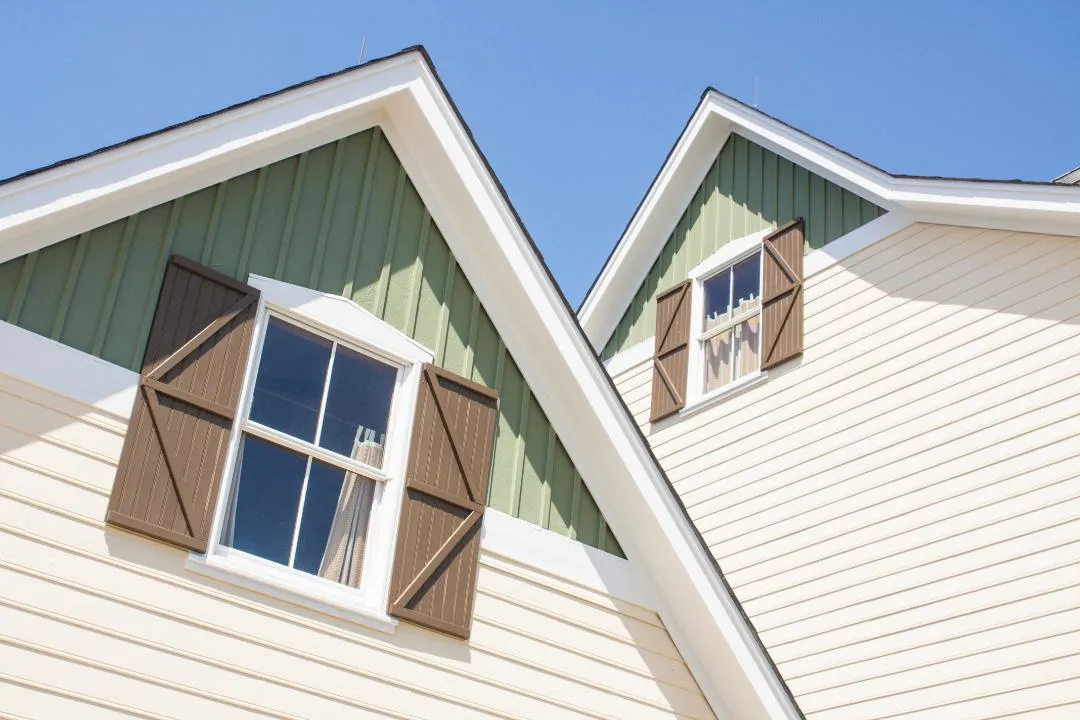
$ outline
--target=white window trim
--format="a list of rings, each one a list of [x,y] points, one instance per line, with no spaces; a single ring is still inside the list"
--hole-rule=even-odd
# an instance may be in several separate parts
[[[393,632],[398,621],[387,614],[389,585],[414,412],[423,364],[434,360],[431,351],[347,299],[251,274],[248,283],[261,291],[251,348],[247,359],[236,421],[230,436],[228,455],[216,504],[208,548],[206,554],[189,553],[188,569],[386,632]],[[269,316],[280,317],[381,358],[399,367],[388,422],[386,453],[381,474],[365,467],[364,474],[378,481],[365,548],[364,572],[360,588],[352,588],[271,562],[220,544],[227,502],[233,486],[236,459],[251,404],[251,396]]]
[[[769,227],[727,243],[688,272],[691,283],[691,310],[687,389],[685,407],[679,412],[680,417],[697,412],[706,406],[735,394],[766,379],[768,375],[767,371],[759,370],[706,393],[702,391],[705,384],[701,380],[703,369],[700,337],[704,331],[704,282],[717,272],[731,266],[761,250],[764,238],[774,232],[776,228]],[[760,262],[759,273],[764,266]],[[759,293],[761,281],[759,274]]]

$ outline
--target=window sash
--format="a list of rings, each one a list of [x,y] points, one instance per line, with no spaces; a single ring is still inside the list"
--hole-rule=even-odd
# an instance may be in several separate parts
[[[305,470],[293,525],[288,561],[283,567],[293,571],[313,461],[318,460],[348,473],[354,473],[362,478],[384,484],[391,478],[383,470],[324,448],[318,444],[321,439],[338,346],[344,345],[353,351],[375,359],[396,368],[395,387],[389,412],[393,412],[403,368],[397,363],[391,361],[357,343],[344,343],[329,333],[285,315],[281,315],[268,308],[259,326],[260,337],[255,349],[254,366],[251,371],[251,385],[246,394],[239,437],[249,434],[298,453],[306,458]],[[272,318],[329,340],[332,344],[318,410],[316,429],[313,442],[301,439],[250,419],[252,399],[265,345],[266,330]],[[227,502],[235,502],[236,470],[238,466],[234,464],[229,483],[232,489],[227,497],[232,498]],[[387,447],[392,443],[388,427],[384,447],[384,458],[388,455]],[[239,443],[234,451],[237,455],[242,451]],[[378,507],[373,507],[371,512],[376,512]],[[351,588],[357,592],[361,588]]]
[[[736,328],[748,320],[759,317],[759,329],[755,354],[758,358],[758,371],[760,371],[761,334],[760,330],[762,309],[761,296],[762,249],[759,244],[752,250],[743,252],[720,267],[699,278],[695,283],[694,292],[698,293],[702,298],[698,317],[694,320],[700,330],[696,338],[695,359],[697,380],[692,380],[698,397],[710,395],[719,391],[753,372],[746,373],[739,378],[735,377],[738,367],[738,348],[735,341]],[[711,339],[728,331],[732,332],[732,352],[727,371],[727,377],[722,384],[706,391],[707,383],[704,371],[707,344]],[[741,311],[736,307],[734,295],[735,285],[733,274],[735,267],[755,255],[759,256],[758,292],[754,307]],[[704,316],[705,285],[711,280],[725,273],[729,275],[728,286],[728,311],[726,317],[715,325],[705,329],[706,318]]]
[[[389,480],[388,475],[380,469],[357,460],[351,459],[306,441],[294,437],[254,421],[246,420],[242,430],[246,433],[260,438],[294,451],[305,456],[309,456],[340,469],[360,475],[374,481],[385,482]]]
[[[736,314],[729,313],[728,318],[721,323],[703,331],[698,337],[699,342],[704,342],[717,335],[740,324],[748,319],[761,314],[761,309],[760,304],[752,310],[749,310],[742,313]]]

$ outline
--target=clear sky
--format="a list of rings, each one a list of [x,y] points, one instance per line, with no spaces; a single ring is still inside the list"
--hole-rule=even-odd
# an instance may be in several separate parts
[[[757,78],[759,108],[880,167],[896,173],[1048,180],[1080,163],[1080,0],[851,0],[700,2],[664,1],[414,2],[195,0],[173,3],[125,0],[0,0],[0,178],[118,141],[356,63],[365,36],[365,60],[415,44],[426,44],[444,81],[572,304],[583,296],[707,85],[752,103]]]

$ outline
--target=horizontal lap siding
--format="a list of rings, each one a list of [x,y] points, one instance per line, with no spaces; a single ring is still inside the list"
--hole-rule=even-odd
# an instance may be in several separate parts
[[[617,555],[621,553],[564,448],[522,376],[385,137],[375,128],[231,179],[0,265],[0,318],[138,372],[166,262],[171,253],[179,253],[243,281],[252,272],[349,298],[434,351],[436,365],[498,390],[503,398],[489,489],[490,506]]]
[[[606,359],[652,336],[654,331],[656,295],[684,280],[691,269],[728,242],[768,227],[778,227],[797,217],[804,217],[806,248],[815,250],[884,214],[882,208],[804,169],[739,135],[732,135],[721,150],[605,346],[602,357]]]
[[[644,608],[553,578],[547,579],[505,560],[482,553],[472,637],[468,644],[402,623],[391,636],[198,576],[184,569],[185,553],[104,526],[103,518],[125,428],[123,422],[6,376],[0,376],[0,555],[0,697],[5,697],[4,710],[20,717],[235,717],[582,718],[713,718],[704,699],[657,616]]]
[[[763,385],[650,434],[650,442],[807,715],[815,719],[909,717],[954,719],[1016,716],[1066,718],[1080,714],[1080,433],[1080,239],[930,225],[915,225],[809,278],[806,288],[806,350],[802,361],[775,369]],[[642,365],[617,376],[616,385],[647,432],[648,367]]]

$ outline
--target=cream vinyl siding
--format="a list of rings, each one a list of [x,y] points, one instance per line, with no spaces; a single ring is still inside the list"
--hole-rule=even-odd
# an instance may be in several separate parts
[[[0,375],[0,715],[21,718],[438,718],[714,718],[710,710],[655,612],[483,551],[471,641],[464,642],[401,623],[392,636],[197,575],[184,568],[186,553],[103,525],[103,520],[125,429],[124,420],[5,375]]]
[[[805,713],[814,720],[908,717],[949,720],[1009,717],[1076,718],[1080,709],[1080,239],[919,224],[879,241],[806,280],[805,355],[770,372],[766,382],[696,413],[648,427],[649,363],[630,368],[615,379],[619,388]]]

